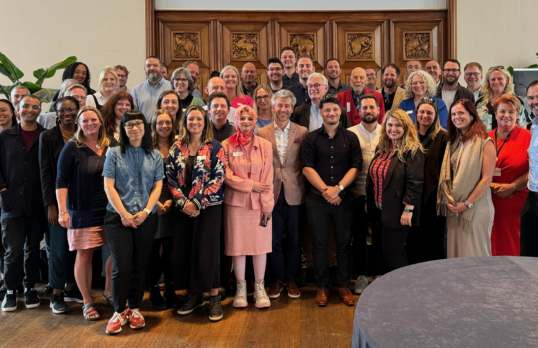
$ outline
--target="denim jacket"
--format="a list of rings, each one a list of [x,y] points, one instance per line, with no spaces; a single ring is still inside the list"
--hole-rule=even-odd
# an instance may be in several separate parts
[[[222,186],[224,179],[226,167],[226,163],[224,151],[221,144],[217,140],[213,140],[209,143],[203,143],[197,151],[196,159],[194,164],[192,186],[188,197],[184,194],[186,187],[185,174],[186,162],[189,155],[188,143],[177,142],[171,147],[168,159],[167,172],[168,184],[177,208],[182,210],[185,204],[192,201],[199,209],[203,209],[209,206],[222,204],[223,198],[223,190]]]
[[[110,148],[104,165],[103,176],[108,178],[115,179],[115,187],[126,210],[133,215],[143,210],[146,206],[154,183],[164,179],[164,173],[162,157],[159,151],[153,148],[148,155],[142,147],[134,147],[128,144],[125,148],[125,153],[121,153],[121,147]],[[109,202],[107,206],[107,210],[117,213]],[[157,209],[157,205],[155,205],[151,213],[156,213]]]

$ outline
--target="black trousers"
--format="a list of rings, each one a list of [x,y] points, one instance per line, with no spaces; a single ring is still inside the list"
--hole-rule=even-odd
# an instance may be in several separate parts
[[[328,203],[322,196],[311,191],[308,194],[306,203],[307,215],[312,234],[313,246],[313,262],[315,279],[318,287],[328,287],[330,281],[328,255],[328,244],[330,228],[330,223],[333,222],[336,246],[337,264],[337,283],[339,287],[345,287],[349,285],[351,275],[350,271],[351,267],[351,228],[353,220],[353,197],[349,194],[345,195],[340,205],[335,206]]]
[[[13,218],[1,218],[2,232],[2,242],[5,249],[4,260],[4,277],[6,286],[8,290],[16,290],[24,280],[25,288],[34,288],[39,279],[40,265],[40,243],[44,235],[45,220],[41,212],[31,216],[22,215],[24,216]],[[25,275],[23,280],[23,273]]]
[[[353,270],[359,275],[370,275],[369,270],[368,263],[367,239],[369,222],[365,207],[365,196],[362,195],[357,198],[353,198],[353,208],[354,214],[352,230],[352,244]]]
[[[136,229],[123,226],[120,215],[109,211],[107,211],[105,218],[105,232],[110,250],[112,262],[112,292],[114,308],[115,312],[124,312],[127,300],[129,304],[129,308],[139,308],[139,305],[143,298],[148,260],[152,244],[157,231],[158,217],[156,214],[152,214],[140,225]]]
[[[220,284],[220,236],[222,216],[222,205],[216,205],[202,209],[197,217],[192,218],[175,208],[171,213],[175,214],[175,220],[173,233],[172,272],[174,289],[179,290],[188,289],[192,292],[207,292],[214,288],[218,288]]]
[[[163,238],[154,239],[151,249],[148,264],[147,274],[146,278],[149,286],[151,287],[157,285],[161,275],[164,274],[165,284],[172,283],[171,270],[172,236],[162,237]],[[160,252],[162,246],[162,255]]]
[[[537,193],[533,192],[529,192],[525,204],[521,213],[520,244],[520,256],[527,256],[538,257],[538,200]]]
[[[376,276],[383,275],[389,271],[389,267],[383,252],[383,248],[382,233],[383,226],[381,218],[381,210],[374,208],[372,212],[367,212],[370,217],[372,233],[371,251],[371,255],[369,255],[369,270],[372,276]]]
[[[49,237],[49,284],[54,289],[63,289],[66,282],[67,283],[75,283],[74,268],[76,257],[76,251],[70,251],[67,236],[67,229],[66,229],[59,225],[49,225],[50,236]]]
[[[381,227],[381,241],[383,253],[389,270],[390,271],[407,266],[408,262],[405,250],[405,245],[408,234],[411,227],[407,226],[399,228],[394,228],[384,225],[381,219],[381,210],[376,208],[376,215],[378,219],[378,228]]]

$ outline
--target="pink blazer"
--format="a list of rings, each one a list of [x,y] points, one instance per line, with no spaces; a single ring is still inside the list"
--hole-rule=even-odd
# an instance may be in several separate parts
[[[227,139],[222,143],[227,161],[226,175],[224,181],[226,185],[224,196],[224,203],[230,205],[242,207],[253,207],[253,209],[260,209],[264,211],[272,211],[274,206],[273,183],[273,154],[271,142],[254,135],[252,142],[247,148],[250,148],[250,178],[248,175],[248,161],[247,150],[242,146],[238,144],[232,143]],[[252,189],[254,182],[259,182],[271,185],[269,193],[261,193],[253,192]]]
[[[290,121],[291,122],[288,137],[287,151],[283,163],[281,161],[276,148],[275,128],[275,123],[273,122],[266,126],[258,130],[259,137],[266,139],[271,142],[273,150],[274,184],[274,194],[276,203],[281,192],[282,185],[284,185],[284,193],[286,201],[289,205],[298,205],[304,203],[306,197],[305,178],[302,172],[301,153],[301,147],[308,130],[304,127]]]

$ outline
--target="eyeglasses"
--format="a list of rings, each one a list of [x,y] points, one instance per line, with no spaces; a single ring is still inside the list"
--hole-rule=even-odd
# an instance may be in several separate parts
[[[189,80],[185,78],[175,78],[174,81],[180,82],[179,81],[183,82],[187,82]]]
[[[446,73],[456,73],[460,71],[460,69],[444,69],[442,70]]]
[[[424,103],[432,105],[436,105],[437,103],[438,102],[434,99],[428,98],[421,98],[420,103]]]
[[[314,89],[319,89],[322,85],[323,84],[317,83],[315,84],[307,84],[307,88],[309,89],[316,88]]]
[[[76,108],[72,107],[67,109],[62,109],[58,110],[59,114],[73,113],[79,110]]]
[[[139,121],[135,122],[131,122],[127,123],[123,126],[126,126],[124,127],[130,130],[134,128],[135,127],[139,129],[141,128],[141,126],[145,123],[142,121]]]
[[[24,109],[29,109],[38,110],[42,108],[38,105],[23,104],[22,107]]]
[[[502,65],[498,65],[500,66],[494,66],[489,68],[488,71],[494,70],[496,69],[500,69],[504,70],[506,68]]]
[[[267,100],[269,99],[269,95],[266,95],[262,96],[256,96],[256,100]]]
[[[475,72],[477,73],[465,73],[465,75],[463,76],[468,77],[478,77],[482,74],[479,72]]]
[[[172,122],[170,121],[160,121],[155,124],[160,127],[165,126],[171,126],[172,124]]]
[[[127,76],[128,75],[118,74],[117,73],[118,78],[126,78]]]
[[[84,96],[78,96],[72,95],[74,96],[70,96],[72,97],[79,101],[86,100],[86,97]]]
[[[279,67],[277,68],[269,68],[268,70],[269,72],[273,72],[277,71],[277,72],[282,70],[283,69]]]

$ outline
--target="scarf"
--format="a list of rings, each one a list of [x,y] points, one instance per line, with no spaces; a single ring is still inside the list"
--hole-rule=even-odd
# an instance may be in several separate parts
[[[257,115],[253,109],[246,105],[242,105],[237,108],[234,121],[234,128],[236,129],[236,133],[229,138],[230,142],[236,143],[242,146],[247,146],[250,142],[250,138],[254,137],[254,129],[257,122]],[[247,134],[242,133],[240,129],[240,118],[242,115],[242,113],[247,113],[247,116],[253,117],[253,126],[250,132]]]
[[[491,138],[484,139],[477,137],[463,144],[461,134],[459,134],[456,140],[453,144],[449,142],[444,157],[441,170],[437,196],[437,211],[438,215],[446,216],[451,213],[447,208],[447,204],[455,204],[466,200],[472,192],[481,178],[483,151],[484,146]],[[471,223],[476,209],[467,209],[465,212],[456,214],[458,227],[468,234],[472,234],[472,227]],[[457,150],[458,152],[454,168],[453,175],[451,173],[451,157]]]

